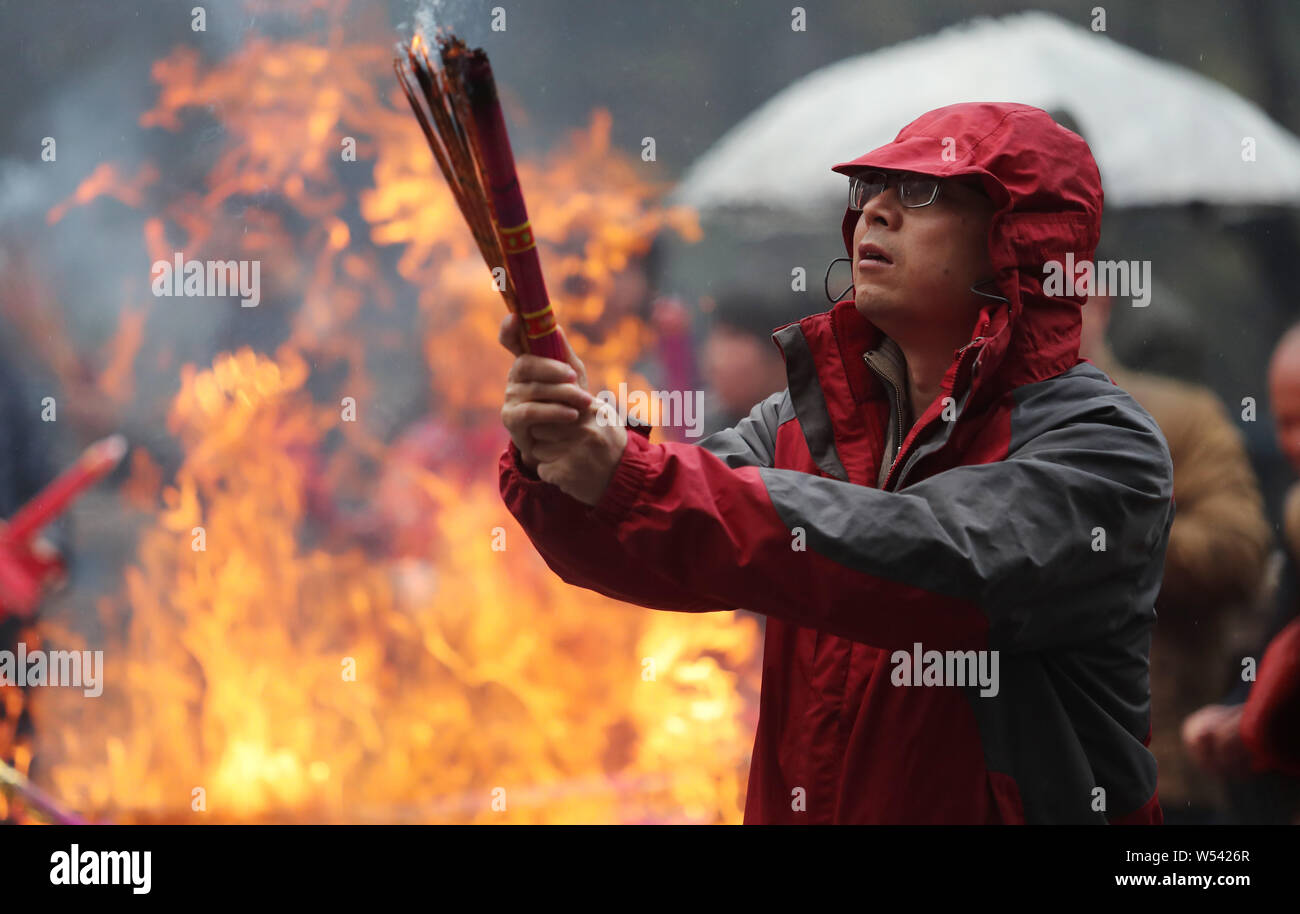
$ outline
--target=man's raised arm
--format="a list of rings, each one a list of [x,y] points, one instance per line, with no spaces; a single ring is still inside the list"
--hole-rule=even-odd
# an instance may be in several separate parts
[[[688,612],[744,608],[882,648],[907,648],[918,640],[935,649],[1037,650],[1101,637],[1151,611],[1140,595],[1156,586],[1172,515],[1172,479],[1167,447],[1155,424],[1121,391],[1101,383],[1085,411],[1037,435],[1003,461],[958,467],[892,492],[744,460],[743,452],[724,460],[705,447],[674,443],[656,445],[632,434],[600,499],[590,508],[544,484],[523,479],[509,453],[501,461],[502,495],[546,561],[565,581],[643,606]],[[747,435],[739,429],[722,440],[736,447]],[[747,431],[764,448],[751,414]]]

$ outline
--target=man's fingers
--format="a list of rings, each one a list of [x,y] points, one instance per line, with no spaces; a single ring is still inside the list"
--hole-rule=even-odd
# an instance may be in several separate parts
[[[513,354],[521,358],[526,357],[531,361],[542,357],[535,356],[528,352],[524,344],[520,321],[517,315],[511,313],[504,316],[501,322],[498,337],[499,342]],[[564,333],[563,328],[557,328],[566,354],[566,362],[559,362],[572,370],[574,377],[583,388],[587,387],[587,378],[584,364],[573,349]],[[559,361],[547,359],[544,361]]]
[[[582,424],[574,422],[555,423],[537,424],[529,429],[535,443],[567,443],[582,435],[584,431]]]
[[[591,395],[573,383],[555,384],[546,384],[538,382],[515,383],[511,382],[507,387],[506,396],[507,402],[520,402],[533,401],[562,403],[583,412],[587,411],[594,399]]]
[[[575,382],[578,376],[572,367],[563,362],[531,354],[519,355],[512,365],[508,377],[508,381],[519,383],[530,382],[555,383]]]
[[[1197,763],[1203,767],[1208,767],[1210,763],[1211,722],[1214,712],[1207,707],[1199,709],[1186,718],[1181,726],[1181,736],[1185,748]]]
[[[1192,758],[1203,767],[1208,767],[1210,763],[1210,743],[1211,735],[1208,730],[1198,728],[1190,730],[1185,730],[1183,736],[1184,747]]]
[[[570,344],[562,326],[557,329],[563,344],[569,364],[573,367],[577,375],[577,381],[580,386],[584,388],[588,387],[588,381],[584,365]]]
[[[1182,728],[1182,738],[1185,748],[1196,763],[1206,770],[1221,774],[1231,771],[1234,765],[1239,763],[1238,751],[1239,735],[1239,708],[1233,706],[1211,705],[1197,710],[1184,721]]]
[[[519,356],[525,354],[520,332],[518,316],[512,313],[508,313],[501,322],[499,334],[499,342],[514,355]]]
[[[528,442],[527,454],[534,463],[552,462],[568,454],[574,446],[573,441],[582,434],[583,427],[581,423],[574,421],[558,423],[539,423],[528,426],[527,430]]]
[[[561,404],[535,401],[526,401],[521,403],[509,404],[502,409],[502,417],[506,426],[512,433],[526,431],[531,432],[533,427],[542,423],[560,423],[577,421],[580,414],[578,410]]]

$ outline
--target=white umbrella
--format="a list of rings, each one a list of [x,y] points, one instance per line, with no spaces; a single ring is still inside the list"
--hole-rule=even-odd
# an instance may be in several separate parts
[[[1198,200],[1213,204],[1300,203],[1300,140],[1268,118],[1258,107],[1218,83],[1183,68],[1141,54],[1105,36],[1046,13],[1028,12],[996,20],[978,19],[926,37],[829,65],[790,85],[733,128],[689,168],[672,199],[702,210],[767,208],[790,214],[820,212],[846,195],[846,180],[828,170],[833,164],[854,158],[892,140],[900,128],[926,111],[949,104],[970,101],[1013,101],[1071,114],[1088,141],[1099,165],[1108,206],[1164,205]],[[1243,161],[1243,141],[1253,138],[1255,161]]]

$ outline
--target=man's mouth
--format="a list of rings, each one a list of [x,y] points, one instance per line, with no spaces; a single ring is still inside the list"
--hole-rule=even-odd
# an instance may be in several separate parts
[[[876,267],[892,265],[892,261],[885,253],[882,249],[874,245],[863,245],[859,247],[859,258],[858,263],[859,267]]]
[[[887,267],[893,267],[893,262],[885,252],[872,244],[865,244],[858,248],[858,269],[883,269]]]

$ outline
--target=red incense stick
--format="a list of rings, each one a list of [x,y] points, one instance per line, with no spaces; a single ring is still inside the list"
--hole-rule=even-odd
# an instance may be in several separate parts
[[[522,318],[523,342],[529,352],[564,361],[568,360],[548,296],[493,75],[486,53],[481,49],[469,50],[461,40],[449,34],[438,37],[440,67],[433,64],[418,35],[394,63],[399,80],[435,158],[490,269],[503,268],[506,277],[501,292],[509,308]]]

